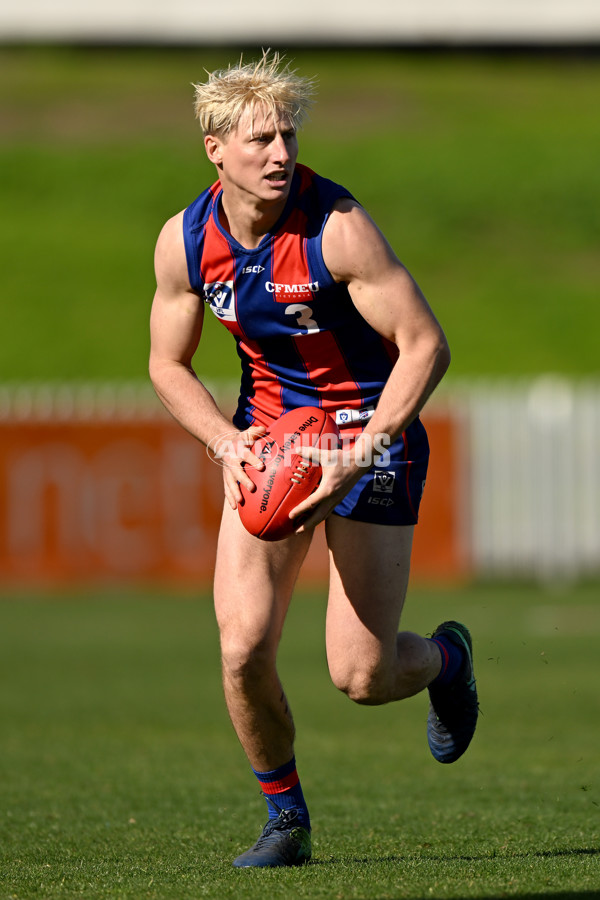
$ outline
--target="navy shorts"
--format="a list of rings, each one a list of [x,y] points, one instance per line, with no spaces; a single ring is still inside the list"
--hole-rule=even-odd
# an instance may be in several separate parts
[[[425,484],[429,458],[429,445],[426,431],[420,419],[416,419],[401,436],[387,449],[387,453],[380,457],[371,468],[366,469],[365,473],[333,511],[337,515],[359,521],[388,525],[413,525],[417,523],[420,502]]]

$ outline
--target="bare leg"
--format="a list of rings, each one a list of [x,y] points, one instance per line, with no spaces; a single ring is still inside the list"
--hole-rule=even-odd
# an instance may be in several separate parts
[[[408,697],[421,691],[435,678],[441,667],[440,651],[435,644],[412,632],[397,632],[408,585],[413,532],[413,526],[385,526],[358,522],[333,515],[327,520],[327,537],[330,550],[330,588],[327,617],[327,650],[330,672],[334,684],[356,702],[367,704],[380,704]]]
[[[264,542],[248,534],[241,524],[238,515],[225,505],[219,539],[215,577],[215,609],[220,632],[224,694],[231,720],[251,766],[257,771],[270,771],[288,762],[294,754],[294,723],[276,668],[276,657],[284,622],[299,569],[309,547],[311,534],[295,536],[280,542]]]

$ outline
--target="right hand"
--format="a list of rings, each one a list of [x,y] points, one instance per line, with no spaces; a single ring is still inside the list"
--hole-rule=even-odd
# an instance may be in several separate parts
[[[252,466],[261,472],[265,467],[264,461],[254,454],[251,449],[256,440],[268,430],[262,425],[254,425],[242,432],[233,430],[222,435],[210,442],[209,448],[223,467],[223,471],[225,495],[232,509],[236,509],[242,498],[240,484],[251,492],[255,490],[255,485],[246,470],[245,466]]]

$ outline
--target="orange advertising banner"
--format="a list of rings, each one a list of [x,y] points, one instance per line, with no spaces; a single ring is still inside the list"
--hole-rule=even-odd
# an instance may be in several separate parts
[[[58,588],[76,584],[152,583],[207,586],[212,580],[218,527],[223,500],[221,471],[202,446],[167,417],[123,420],[7,420],[0,422],[0,576],[5,586]],[[459,427],[451,417],[434,413],[425,419],[434,452],[416,533],[413,562],[413,579],[436,581],[462,579],[469,573],[462,539],[466,498],[461,483]],[[303,581],[323,581],[327,575],[327,557],[322,528],[319,528],[303,570]]]

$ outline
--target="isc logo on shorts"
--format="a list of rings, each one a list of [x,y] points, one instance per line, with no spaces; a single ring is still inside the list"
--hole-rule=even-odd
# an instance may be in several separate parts
[[[204,283],[204,296],[212,311],[219,319],[227,321],[236,321],[236,311],[234,299],[234,281]]]

